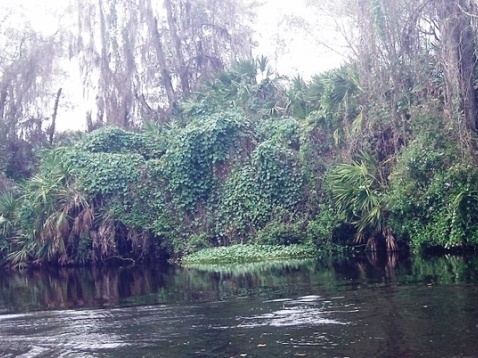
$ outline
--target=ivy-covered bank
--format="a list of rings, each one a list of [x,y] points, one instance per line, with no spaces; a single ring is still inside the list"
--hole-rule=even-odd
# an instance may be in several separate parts
[[[347,245],[375,251],[415,250],[475,250],[478,246],[478,27],[476,1],[455,0],[439,1],[372,0],[348,1],[308,2],[307,7],[320,20],[325,10],[341,23],[341,35],[348,34],[343,65],[305,80],[299,76],[290,79],[272,72],[266,57],[251,58],[252,34],[243,16],[221,17],[232,14],[226,5],[220,17],[203,0],[192,7],[171,6],[137,9],[119,1],[100,11],[79,12],[80,23],[95,13],[98,21],[87,21],[68,47],[56,38],[63,30],[47,38],[33,30],[5,24],[2,32],[10,52],[0,64],[0,262],[5,265],[80,264],[116,264],[179,258],[202,249],[243,244],[278,246],[285,251],[297,244],[332,251]],[[63,100],[57,65],[66,48],[71,56],[77,55],[84,73],[83,90],[94,98],[86,116],[87,133],[58,133],[55,120],[60,119]],[[82,36],[93,31],[93,22],[102,28],[101,41],[84,43]],[[159,9],[170,15],[178,11],[182,22],[155,20]],[[141,24],[141,31],[131,31],[131,26]]]
[[[56,148],[43,153],[38,173],[21,185],[3,193],[1,199],[1,245],[3,256],[14,264],[52,262],[63,264],[116,261],[125,259],[142,260],[170,258],[202,248],[226,244],[252,242],[272,244],[279,243],[286,244],[304,242],[305,220],[294,220],[304,217],[305,193],[298,152],[272,138],[260,138],[257,130],[245,116],[235,112],[223,112],[196,119],[185,126],[157,132],[135,133],[112,127],[105,127],[86,135],[74,146]]]
[[[0,181],[0,257],[6,265],[77,264],[100,264],[176,259],[202,249],[243,244],[282,246],[289,257],[304,255],[297,247],[312,247],[331,250],[341,246],[357,246],[370,250],[470,249],[478,246],[478,172],[473,148],[474,134],[450,122],[444,98],[417,91],[407,93],[407,103],[401,105],[399,122],[387,98],[377,99],[360,84],[359,64],[351,64],[315,77],[307,83],[299,77],[289,81],[263,72],[259,62],[242,61],[237,63],[182,104],[168,125],[147,125],[136,131],[106,126],[72,139],[72,143],[42,150],[34,176],[16,182]],[[429,76],[442,76],[430,71]]]

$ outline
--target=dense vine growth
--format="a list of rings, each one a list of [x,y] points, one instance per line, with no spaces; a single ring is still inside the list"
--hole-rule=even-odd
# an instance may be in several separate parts
[[[370,250],[470,249],[478,247],[478,199],[477,138],[476,55],[461,41],[465,37],[473,43],[477,35],[475,4],[464,1],[410,3],[388,0],[383,2],[365,1],[354,14],[354,20],[367,19],[359,28],[363,40],[354,58],[337,69],[314,76],[310,81],[283,78],[272,73],[265,58],[239,60],[212,78],[204,79],[200,91],[188,93],[164,122],[142,124],[142,130],[108,125],[53,145],[44,144],[36,166],[29,160],[26,167],[13,172],[14,162],[3,162],[0,180],[0,254],[2,261],[12,265],[53,263],[74,264],[173,259],[205,248],[238,244],[283,245],[307,244],[329,248],[338,245],[358,245]],[[404,27],[394,21],[395,12],[408,24]],[[445,31],[454,23],[454,39]],[[421,28],[428,21],[431,31]]]

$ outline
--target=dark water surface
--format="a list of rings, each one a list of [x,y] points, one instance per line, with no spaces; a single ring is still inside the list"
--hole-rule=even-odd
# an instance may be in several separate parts
[[[421,357],[478,357],[478,257],[445,257],[426,259],[416,257],[402,260],[392,257],[380,260],[369,258],[340,260],[303,261],[275,264],[254,264],[224,267],[205,266],[196,268],[160,267],[126,267],[100,270],[78,269],[14,272],[0,272],[0,357]]]

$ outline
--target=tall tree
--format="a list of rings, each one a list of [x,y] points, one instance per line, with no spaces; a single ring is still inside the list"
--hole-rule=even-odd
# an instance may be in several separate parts
[[[0,140],[2,144],[0,148],[0,171],[4,171],[10,177],[18,178],[30,174],[33,156],[30,150],[46,141],[46,131],[50,131],[50,136],[53,140],[55,130],[54,126],[44,127],[51,119],[50,114],[54,112],[55,102],[57,108],[60,97],[56,95],[59,72],[58,57],[61,52],[60,40],[58,34],[46,36],[34,31],[22,18],[9,13],[0,24],[0,41],[3,50],[0,56]]]
[[[434,102],[437,110],[453,129],[462,147],[474,157],[478,157],[478,149],[475,138],[477,129],[478,105],[474,81],[476,70],[476,60],[475,47],[478,34],[477,16],[478,12],[476,1],[466,0],[363,0],[355,1],[343,0],[317,5],[310,1],[309,5],[323,12],[324,5],[332,8],[344,19],[343,24],[348,24],[349,28],[343,28],[354,56],[353,61],[358,64],[360,88],[364,90],[361,102],[363,109],[362,123],[370,130],[368,134],[375,138],[376,149],[387,157],[395,153],[412,138],[410,119],[417,105],[443,92],[443,103]]]
[[[460,0],[449,1],[437,0],[432,2],[436,8],[433,14],[437,24],[436,33],[440,33],[441,47],[441,60],[445,77],[445,96],[450,124],[458,128],[459,138],[466,148],[470,150],[474,159],[478,159],[478,147],[476,134],[478,133],[478,106],[477,93],[475,87],[475,75],[477,68],[477,57],[475,51],[478,33],[478,24],[476,20],[478,12],[478,7],[476,1]]]
[[[251,22],[253,15],[251,9],[255,5],[248,0],[236,1],[231,0],[223,1],[212,0],[151,2],[151,0],[77,0],[78,27],[71,40],[72,56],[78,56],[84,80],[86,93],[96,100],[90,122],[115,124],[124,127],[133,127],[141,123],[142,118],[164,121],[174,112],[179,99],[185,97],[198,88],[201,81],[212,76],[237,59],[251,56],[252,38]]]

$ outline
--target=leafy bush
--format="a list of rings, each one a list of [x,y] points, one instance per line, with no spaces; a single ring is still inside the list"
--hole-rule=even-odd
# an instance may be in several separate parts
[[[288,223],[286,222],[273,222],[275,221],[269,223],[262,229],[258,231],[255,241],[259,244],[270,245],[282,245],[301,244],[305,243],[306,239],[306,233],[304,229],[304,224],[301,222]]]
[[[414,168],[401,166],[402,171],[394,175],[392,196],[394,215],[392,223],[394,230],[410,240],[410,244],[417,249],[436,246],[450,249],[478,245],[478,172],[474,166],[466,163],[455,163],[445,171],[437,171],[429,178],[420,177],[419,181],[413,172]]]
[[[395,231],[404,238],[409,240],[412,247],[418,250],[435,246],[449,249],[477,245],[478,241],[478,172],[475,166],[459,150],[453,142],[453,137],[448,127],[438,128],[441,120],[431,119],[425,116],[416,121],[417,125],[427,128],[434,128],[430,131],[420,133],[401,154],[391,175],[390,203],[394,214],[391,223]]]
[[[261,199],[255,179],[254,169],[250,165],[246,165],[238,168],[231,173],[223,187],[221,195],[221,203],[218,210],[217,219],[218,231],[220,235],[240,240],[241,243],[256,230],[256,226],[260,224],[261,218],[265,216],[268,210],[264,205]]]
[[[308,221],[307,226],[307,233],[308,241],[314,243],[318,247],[328,246],[332,241],[336,227],[340,221],[333,209],[331,205],[326,204],[322,204],[319,208],[319,212],[316,218]]]
[[[72,168],[72,173],[77,179],[77,183],[80,189],[91,195],[100,195],[104,196],[121,194],[122,195],[127,195],[128,188],[138,182],[140,176],[141,170],[145,165],[145,160],[141,155],[133,153],[92,153],[83,151],[73,150],[65,153],[65,156],[61,159]]]
[[[130,132],[118,127],[106,126],[108,127],[102,127],[94,131],[83,136],[76,146],[81,151],[96,153],[124,153],[131,154],[135,153],[141,155],[146,159],[153,158],[158,158],[164,153],[165,147],[164,142],[153,136],[139,133]]]
[[[279,206],[291,210],[296,209],[303,199],[303,191],[304,179],[301,172],[297,153],[273,141],[266,141],[259,144],[252,154],[252,163],[255,173],[255,178],[262,200],[271,204],[271,206]]]
[[[177,206],[188,212],[193,212],[197,209],[196,205],[200,203],[206,203],[216,186],[226,179],[235,162],[240,162],[246,153],[246,149],[250,145],[249,124],[245,118],[235,113],[218,113],[208,117],[204,117],[190,123],[184,128],[178,130],[164,157],[164,175],[173,200]]]
[[[284,146],[295,150],[299,149],[300,135],[301,130],[299,121],[293,118],[279,118],[267,119],[259,122],[258,127],[258,136],[264,140],[271,140],[277,143],[283,144]]]
[[[388,200],[386,193],[387,188],[375,161],[372,157],[366,154],[362,154],[360,160],[349,164],[339,164],[330,171],[327,178],[332,201],[333,201],[338,214],[342,217],[344,222],[354,226],[356,230],[356,235],[355,237],[357,242],[366,242],[369,247],[374,250],[381,244],[389,250],[396,250],[396,244],[394,236],[392,235],[388,221],[390,214]]]
[[[221,201],[219,207],[218,218],[219,232],[231,238],[240,239],[241,242],[254,235],[268,223],[273,222],[280,223],[284,217],[293,216],[299,209],[304,200],[304,194],[303,187],[304,183],[297,154],[291,150],[273,141],[266,141],[259,144],[252,153],[251,163],[234,170],[228,178],[221,193]]]

